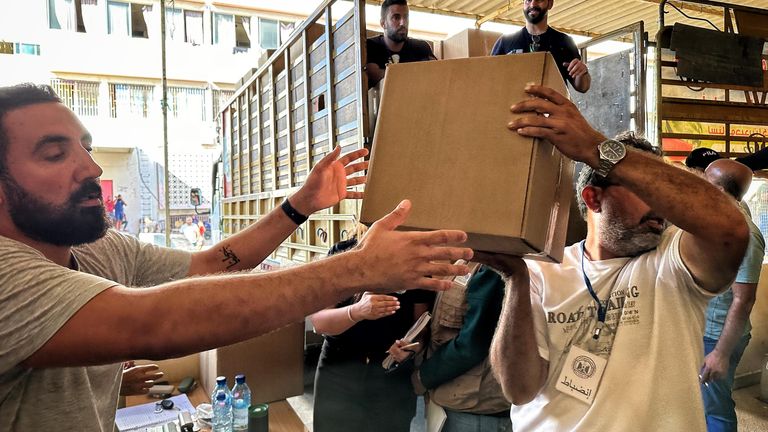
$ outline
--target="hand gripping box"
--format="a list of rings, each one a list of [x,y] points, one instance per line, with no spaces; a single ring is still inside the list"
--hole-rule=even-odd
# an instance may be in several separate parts
[[[400,64],[388,67],[373,147],[361,217],[362,222],[371,223],[390,212],[403,199],[410,199],[414,205],[409,218],[401,228],[410,230],[461,229],[469,234],[467,246],[477,250],[523,256],[558,262],[562,259],[572,187],[572,163],[548,142],[521,136],[507,128],[507,123],[518,115],[510,112],[511,105],[530,97],[524,91],[525,84],[531,82],[548,86],[563,94],[568,92],[554,61],[549,53],[525,54]]]

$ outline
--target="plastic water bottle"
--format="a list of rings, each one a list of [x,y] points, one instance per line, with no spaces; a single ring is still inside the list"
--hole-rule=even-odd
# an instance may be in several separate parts
[[[233,431],[248,431],[248,410],[251,404],[251,392],[246,382],[246,377],[242,374],[238,374],[235,378],[236,383],[232,390],[233,422]]]
[[[223,376],[218,376],[216,379],[216,385],[212,392],[210,397],[212,404],[215,403],[216,397],[217,392],[220,390],[224,391],[228,398],[231,406],[231,400],[232,394],[230,390],[227,385],[227,378]]]
[[[222,390],[218,390],[214,399],[213,404],[212,432],[232,432],[232,411],[231,398]]]

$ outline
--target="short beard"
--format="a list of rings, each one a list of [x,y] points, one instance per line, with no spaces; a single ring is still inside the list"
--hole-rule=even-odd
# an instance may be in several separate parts
[[[78,204],[91,193],[101,192],[100,184],[94,180],[85,183],[75,192],[71,195],[67,203],[60,205],[53,205],[44,202],[25,190],[13,179],[6,175],[0,178],[0,182],[5,192],[10,216],[17,229],[32,240],[46,243],[57,246],[74,246],[90,243],[103,237],[106,233],[110,224],[103,205],[88,207],[82,207]]]
[[[618,257],[634,257],[651,250],[657,247],[661,240],[661,233],[654,230],[643,224],[647,220],[653,216],[649,214],[643,217],[638,225],[633,227],[629,227],[616,215],[609,211],[604,210],[601,221],[599,241],[601,246],[609,250]]]
[[[541,22],[546,16],[549,10],[543,10],[538,7],[532,7],[524,10],[524,16],[527,22],[533,24],[537,24]],[[536,10],[540,13],[535,17],[531,17],[528,12],[532,10]]]
[[[386,37],[394,42],[399,43],[405,42],[407,39],[407,30],[404,36],[398,33],[398,29],[391,29],[387,28],[385,32],[386,32]]]

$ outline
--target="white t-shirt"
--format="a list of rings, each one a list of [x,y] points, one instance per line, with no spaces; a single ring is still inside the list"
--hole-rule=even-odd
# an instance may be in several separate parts
[[[4,257],[0,271],[0,376],[0,431],[93,431],[112,432],[121,378],[121,364],[99,366],[32,369],[23,367],[19,364],[39,349],[84,305],[99,293],[118,284],[133,287],[149,286],[184,277],[188,272],[191,255],[187,252],[166,249],[140,242],[133,237],[110,230],[105,237],[93,243],[72,249],[80,271],[73,270],[57,265],[29,246],[0,236],[0,256]]]
[[[706,303],[714,295],[697,286],[681,259],[678,246],[682,231],[673,226],[664,232],[659,248],[634,258],[620,258],[598,261],[584,260],[585,271],[598,297],[604,302],[608,297],[606,324],[595,352],[608,360],[603,377],[593,403],[589,405],[558,391],[555,386],[572,342],[580,346],[592,337],[597,321],[596,304],[586,288],[581,267],[581,243],[567,247],[562,265],[528,260],[536,337],[541,357],[549,361],[549,371],[545,387],[531,403],[510,408],[514,431],[547,431],[654,432],[705,431],[706,427],[698,380],[698,370],[703,360],[702,338]]]

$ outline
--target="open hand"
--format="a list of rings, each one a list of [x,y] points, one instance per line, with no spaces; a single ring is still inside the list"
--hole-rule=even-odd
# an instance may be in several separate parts
[[[125,396],[146,394],[154,384],[154,381],[159,380],[164,374],[159,371],[159,367],[155,364],[151,364],[135,366],[133,361],[125,363],[122,375],[122,381],[120,389],[120,395]]]
[[[347,191],[347,187],[364,184],[366,180],[365,176],[352,176],[367,169],[370,162],[366,161],[352,163],[368,154],[368,149],[360,149],[339,157],[341,150],[338,146],[317,163],[308,176],[304,184],[289,200],[292,206],[300,213],[307,216],[321,210],[335,205],[345,198],[359,199],[363,197],[363,192]]]
[[[353,310],[351,314],[355,320],[374,320],[394,314],[400,308],[400,304],[398,298],[393,296],[380,294],[374,294],[370,292],[365,292],[359,301],[351,306]]]
[[[377,292],[391,292],[406,289],[420,288],[434,290],[445,290],[451,287],[451,281],[430,278],[429,276],[457,276],[469,273],[468,266],[437,262],[442,261],[454,262],[459,259],[470,260],[473,253],[471,249],[453,246],[465,242],[468,235],[462,231],[452,230],[443,230],[423,232],[400,232],[394,230],[406,220],[411,208],[411,202],[406,200],[401,202],[395,210],[372,225],[371,229],[363,236],[356,252],[362,260],[358,268],[364,279],[371,282],[370,290]]]

